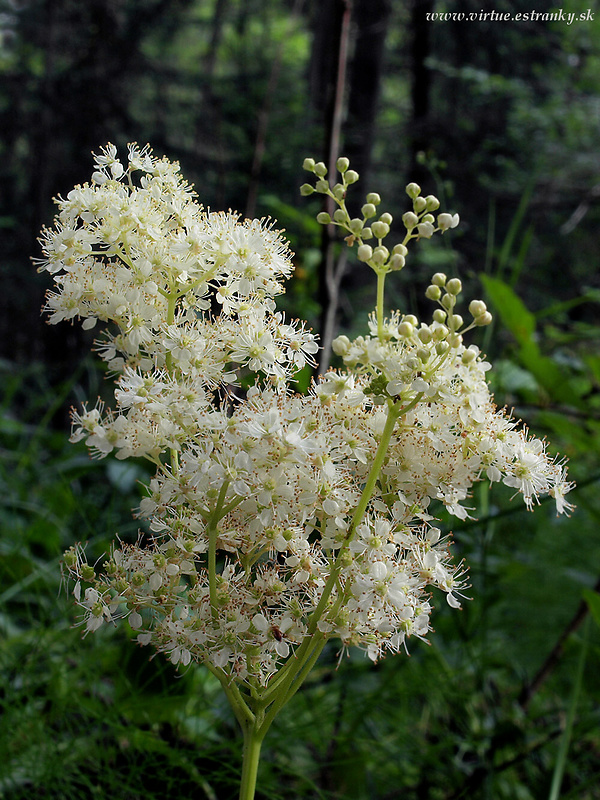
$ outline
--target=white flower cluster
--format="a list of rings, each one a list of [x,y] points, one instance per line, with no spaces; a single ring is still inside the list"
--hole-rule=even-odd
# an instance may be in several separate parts
[[[375,661],[387,650],[398,651],[410,636],[425,637],[430,629],[430,586],[440,588],[454,608],[465,585],[462,566],[455,566],[430,512],[431,501],[439,501],[456,517],[465,519],[471,485],[485,476],[518,489],[530,508],[540,493],[554,494],[559,512],[567,509],[565,469],[547,456],[542,442],[531,438],[493,404],[485,378],[488,366],[475,347],[463,345],[464,322],[455,310],[461,283],[437,273],[426,294],[440,305],[429,324],[398,314],[371,320],[371,334],[352,341],[342,335],[333,343],[346,368],[326,373],[304,396],[290,391],[294,371],[311,362],[317,348],[314,336],[301,323],[289,323],[275,310],[273,298],[293,268],[285,241],[266,224],[203,211],[173,164],[131,145],[125,167],[110,144],[97,159],[92,181],[61,199],[55,227],[43,233],[44,269],[52,273],[58,289],[47,298],[51,322],[79,317],[88,329],[98,320],[112,324],[97,347],[116,377],[115,408],[74,411],[73,441],[84,439],[96,455],[144,456],[158,468],[139,509],[151,532],[136,543],[116,545],[99,574],[76,545],[64,557],[89,631],[119,616],[127,616],[140,641],[168,654],[173,663],[199,662],[251,686],[263,686],[308,639],[340,639],[343,646],[360,646]],[[489,314],[481,300],[471,302],[472,325],[487,324]],[[405,254],[397,251],[375,265],[403,266]],[[452,227],[456,218],[440,215],[437,231]],[[408,239],[423,235],[416,226],[411,218]],[[436,204],[428,197],[418,219]],[[362,247],[360,225],[351,234]]]

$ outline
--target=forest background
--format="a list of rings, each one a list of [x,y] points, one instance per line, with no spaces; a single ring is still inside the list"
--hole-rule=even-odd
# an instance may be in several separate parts
[[[71,603],[60,583],[60,553],[75,540],[89,540],[91,554],[101,555],[116,532],[127,542],[138,535],[129,510],[138,504],[145,465],[126,466],[112,458],[93,463],[82,448],[68,443],[68,407],[86,397],[110,393],[89,352],[92,337],[75,326],[47,327],[39,314],[48,282],[33,268],[40,228],[53,220],[52,198],[89,179],[92,156],[103,143],[149,142],[156,153],[178,160],[204,206],[277,219],[296,252],[296,273],[282,302],[287,314],[306,319],[327,338],[334,331],[357,335],[374,300],[374,288],[365,268],[346,260],[343,247],[323,237],[314,219],[320,201],[299,197],[304,156],[348,155],[365,192],[378,191],[397,221],[407,208],[404,185],[414,180],[461,216],[461,227],[439,241],[422,242],[407,268],[390,282],[389,306],[418,312],[432,271],[461,277],[469,296],[484,295],[497,320],[477,341],[493,362],[495,398],[569,458],[577,512],[558,522],[546,503],[530,515],[499,486],[477,490],[477,520],[443,522],[470,567],[472,600],[458,613],[439,608],[431,648],[419,643],[374,667],[358,652],[338,663],[334,647],[270,734],[259,780],[258,798],[552,799],[600,797],[600,685],[597,678],[600,556],[600,349],[598,245],[600,226],[600,11],[595,0],[569,0],[560,7],[574,22],[550,18],[560,8],[544,0],[494,3],[496,12],[528,14],[522,21],[493,21],[476,0],[93,0],[4,0],[0,4],[0,364],[1,376],[0,461],[0,798],[147,798],[176,796],[225,800],[236,796],[240,743],[215,679],[193,668],[181,675],[159,658],[149,664],[123,626],[80,640]],[[476,20],[429,20],[428,13],[472,13]]]

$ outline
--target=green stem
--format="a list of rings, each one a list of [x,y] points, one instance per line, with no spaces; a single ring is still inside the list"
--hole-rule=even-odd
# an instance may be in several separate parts
[[[384,293],[386,273],[377,271],[377,318],[378,337],[381,342],[383,339],[383,330],[384,308]]]
[[[239,800],[253,800],[255,793],[260,754],[264,734],[258,732],[256,725],[253,725],[244,729],[243,757],[242,772]]]

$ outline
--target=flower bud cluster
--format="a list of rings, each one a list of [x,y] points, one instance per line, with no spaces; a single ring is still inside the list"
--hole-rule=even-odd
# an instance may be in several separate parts
[[[359,179],[358,173],[349,169],[349,160],[343,157],[337,160],[336,166],[342,181],[331,186],[326,177],[328,171],[326,165],[311,158],[304,159],[303,168],[316,176],[315,185],[303,184],[300,194],[307,196],[315,192],[329,196],[338,206],[332,217],[327,211],[317,214],[317,222],[326,225],[333,224],[348,233],[345,239],[349,246],[358,245],[357,254],[359,260],[367,264],[379,275],[401,270],[405,265],[408,244],[412,239],[431,238],[436,231],[443,233],[459,224],[459,214],[440,213],[436,218],[433,213],[440,208],[440,201],[433,195],[422,196],[420,187],[415,183],[407,184],[406,191],[412,201],[413,209],[401,216],[406,232],[403,242],[396,245],[391,251],[382,243],[390,232],[393,219],[389,212],[379,213],[378,208],[382,200],[378,193],[369,193],[361,209],[362,218],[350,218],[345,202],[348,187]],[[376,240],[376,244],[367,244],[371,240]]]
[[[148,531],[136,544],[115,544],[101,571],[87,563],[82,546],[71,547],[64,559],[87,632],[126,616],[140,643],[166,653],[174,664],[205,663],[225,679],[261,687],[309,641],[338,639],[344,647],[359,646],[374,660],[430,630],[431,586],[444,593],[450,606],[457,607],[467,582],[433,520],[435,502],[460,519],[468,517],[471,486],[484,475],[520,490],[529,508],[544,492],[555,496],[558,511],[568,510],[565,468],[546,454],[545,447],[494,406],[484,375],[489,368],[476,347],[463,345],[463,319],[455,312],[461,283],[437,273],[426,293],[439,304],[429,324],[399,313],[370,322],[370,334],[353,340],[341,335],[333,345],[345,368],[328,372],[303,396],[290,390],[294,371],[310,362],[316,350],[315,337],[300,323],[287,323],[272,303],[292,265],[285,241],[267,225],[203,211],[173,165],[131,145],[126,166],[110,145],[97,157],[93,181],[57,201],[60,211],[54,229],[43,232],[44,268],[53,274],[57,288],[46,304],[52,320],[81,318],[87,328],[97,319],[111,326],[97,346],[117,378],[113,410],[101,406],[74,412],[73,440],[84,440],[95,455],[144,456],[157,466],[138,511]],[[343,158],[337,163],[343,180],[331,191],[339,196],[358,178]],[[486,324],[488,312],[481,300],[469,304],[473,325]],[[383,213],[370,227],[377,239],[392,221]],[[381,199],[372,192],[362,212],[367,220]],[[324,164],[310,162],[319,188],[327,173]],[[411,184],[408,192],[419,209],[420,191]],[[433,200],[425,198],[419,214],[433,210]],[[365,260],[379,265],[376,247]],[[247,390],[239,397],[234,386],[243,380]],[[401,249],[380,262],[386,269]]]

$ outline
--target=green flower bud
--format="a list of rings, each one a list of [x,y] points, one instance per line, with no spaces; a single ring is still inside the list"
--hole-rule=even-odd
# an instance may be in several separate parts
[[[372,231],[370,227],[364,227],[361,234],[361,239],[366,240],[371,239],[373,236]]]
[[[444,355],[449,350],[450,346],[447,341],[444,340],[437,343],[435,348],[438,355]]]
[[[317,215],[316,219],[319,224],[326,225],[331,223],[331,219],[330,215],[326,212],[321,212]]]
[[[389,265],[391,270],[398,271],[402,269],[405,265],[405,257],[398,253],[394,253],[396,254],[392,254]]]
[[[414,332],[414,326],[410,322],[405,320],[399,324],[398,329],[400,336],[408,338],[412,336]]]
[[[408,253],[408,250],[406,246],[402,244],[398,244],[396,245],[395,245],[392,251],[393,255],[398,254],[403,256],[406,257]]]
[[[327,193],[329,189],[329,185],[328,181],[324,180],[318,180],[316,183],[315,188],[317,192],[325,194]]]
[[[447,293],[443,295],[443,296],[441,301],[442,305],[446,310],[451,311],[456,303],[456,298],[452,295]]]
[[[462,290],[462,284],[460,280],[456,278],[453,278],[448,281],[445,287],[447,292],[455,296],[459,294]]]
[[[348,170],[349,166],[349,159],[345,157],[339,157],[336,162],[336,167],[339,172],[343,174]]]
[[[389,256],[389,252],[388,249],[382,246],[378,246],[373,252],[372,260],[376,264],[380,266],[384,264],[387,260]]]
[[[315,188],[311,185],[307,183],[304,183],[300,188],[301,197],[302,196],[308,196],[315,192]]]
[[[462,326],[464,321],[461,315],[455,314],[450,314],[448,318],[448,325],[450,329],[455,331],[459,330]]]
[[[409,231],[413,229],[418,223],[418,218],[414,212],[407,212],[402,216],[402,220],[405,226]]]
[[[444,287],[446,283],[447,279],[446,275],[443,273],[435,273],[432,277],[431,282],[435,285],[442,287]]]
[[[425,214],[422,218],[422,223],[430,224],[433,227],[435,220],[435,218],[430,214]]]
[[[467,365],[471,363],[476,359],[476,352],[470,349],[466,349],[461,356],[461,360],[463,364]]]
[[[322,162],[317,162],[314,167],[314,171],[318,177],[323,178],[326,176],[328,171],[326,165]]]
[[[357,252],[357,256],[360,261],[365,262],[369,261],[373,255],[373,249],[368,245],[364,244],[359,246]]]
[[[453,332],[449,336],[447,341],[452,348],[458,348],[462,344],[463,338],[459,333]]]
[[[352,170],[348,170],[345,174],[345,182],[349,185],[354,183],[358,181],[360,175],[356,171]]]
[[[342,209],[337,208],[334,212],[333,216],[333,220],[338,223],[342,223],[345,222],[346,218],[346,212]]]
[[[419,348],[417,351],[417,356],[420,362],[424,364],[429,360],[430,356],[430,351],[425,348]]]
[[[477,326],[485,326],[491,323],[493,319],[492,314],[488,311],[481,315],[476,317],[474,321]]]
[[[438,209],[440,205],[438,198],[432,195],[430,195],[425,198],[427,211],[430,212],[434,211]]]
[[[386,237],[389,233],[390,229],[389,225],[381,221],[377,221],[371,224],[371,229],[375,237],[380,240]]]
[[[393,218],[391,214],[387,212],[385,212],[380,216],[379,221],[383,223],[388,225],[388,226],[392,224]]]
[[[424,197],[419,196],[414,199],[413,204],[414,211],[417,213],[420,213],[426,210],[426,201]]]
[[[421,189],[419,185],[415,183],[409,183],[406,187],[406,193],[411,199],[415,199],[420,193]]]
[[[426,289],[425,296],[429,299],[435,301],[439,300],[441,296],[441,291],[440,287],[432,284],[432,285],[428,286],[427,291]]]
[[[433,335],[431,330],[428,326],[424,326],[418,330],[418,335],[419,339],[423,344],[427,344],[431,342],[433,338]]]
[[[305,158],[303,162],[303,169],[307,171],[314,172],[315,170],[315,160],[312,158]]]
[[[444,324],[447,316],[446,312],[442,309],[436,309],[433,313],[432,317],[434,321],[440,324]]]
[[[376,208],[374,204],[370,203],[367,203],[362,206],[361,211],[365,220],[375,216],[376,212]]]
[[[473,317],[477,317],[483,315],[487,310],[487,306],[483,301],[479,300],[472,300],[469,305],[469,311]]]
[[[341,184],[337,184],[333,187],[332,192],[334,196],[337,200],[341,200],[345,198],[346,191],[345,187]]]
[[[360,234],[364,226],[364,221],[359,218],[354,218],[350,221],[349,226],[350,230],[356,235]]]
[[[449,330],[445,325],[441,324],[440,326],[434,329],[433,333],[433,337],[435,341],[440,341],[444,340],[448,336]]]
[[[370,193],[368,194],[367,195],[366,200],[368,204],[372,204],[376,206],[380,204],[381,200],[381,196],[377,193]]]

